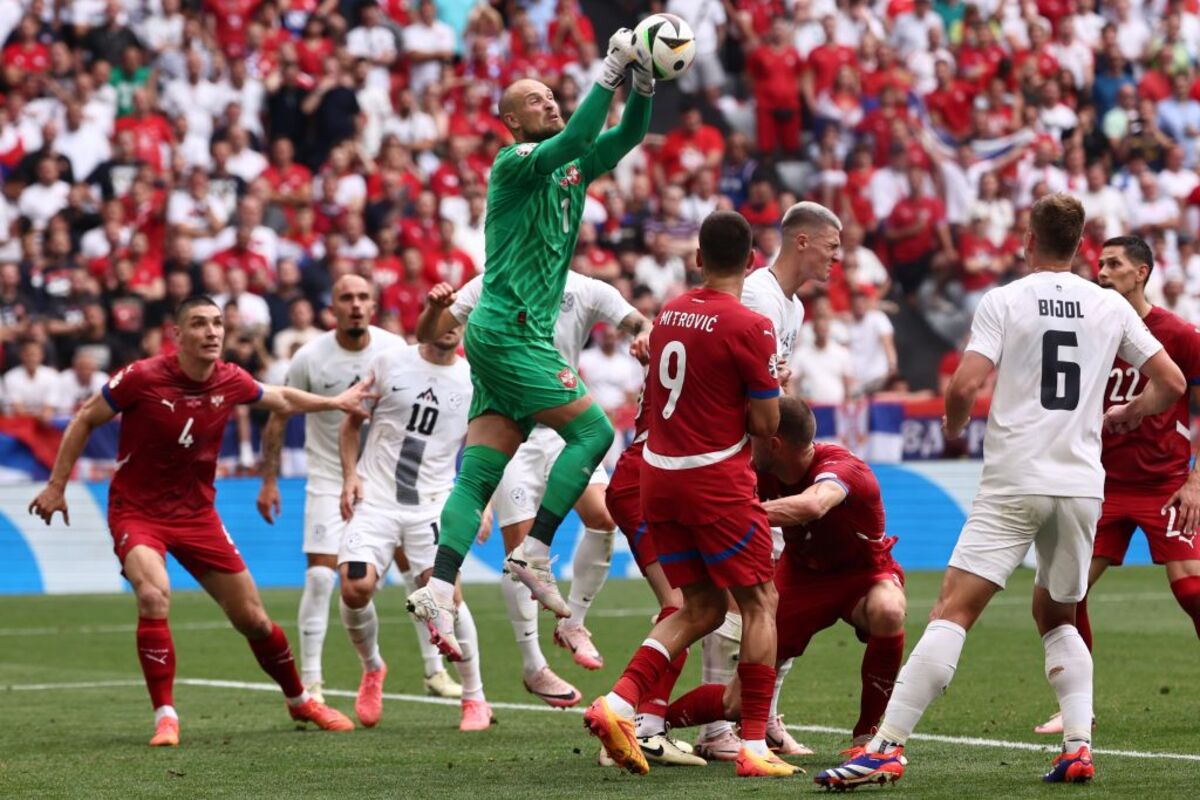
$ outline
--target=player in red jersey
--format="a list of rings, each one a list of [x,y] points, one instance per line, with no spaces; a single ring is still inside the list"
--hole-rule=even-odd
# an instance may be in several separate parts
[[[343,714],[310,698],[299,679],[287,638],[279,626],[268,617],[253,580],[214,507],[216,461],[226,424],[239,403],[282,414],[338,410],[362,415],[361,402],[373,398],[365,381],[330,399],[291,388],[262,386],[240,367],[219,360],[224,338],[222,311],[209,297],[192,297],[182,303],[176,314],[178,352],[135,362],[113,376],[100,393],[90,399],[67,427],[47,486],[32,502],[29,509],[50,524],[56,511],[70,524],[64,488],[91,432],[122,412],[117,468],[109,490],[108,521],[117,556],[138,600],[137,650],[157,719],[151,746],[178,745],[179,723],[173,704],[175,653],[167,619],[171,595],[164,555],[170,552],[219,604],[234,627],[246,637],[261,667],[283,690],[292,719],[313,722],[325,730],[352,730],[354,724]]]
[[[885,534],[885,515],[878,481],[865,463],[841,446],[813,442],[817,423],[808,405],[795,397],[783,397],[780,402],[780,426],[774,437],[753,440],[753,459],[760,479],[759,490],[770,523],[783,529],[786,544],[774,575],[780,601],[776,618],[779,662],[802,655],[813,635],[843,620],[852,626],[866,646],[861,668],[862,688],[859,718],[853,729],[853,747],[864,745],[884,712],[903,655],[906,602],[903,586],[904,573],[890,554],[896,539]],[[727,687],[717,684],[704,685],[678,699],[669,708],[668,724],[679,727],[739,717],[737,680]]]
[[[1121,566],[1136,527],[1144,531],[1154,564],[1165,564],[1168,582],[1178,603],[1191,618],[1200,637],[1200,505],[1200,473],[1190,468],[1191,446],[1189,403],[1197,398],[1200,381],[1200,329],[1162,308],[1150,305],[1145,296],[1145,287],[1153,267],[1153,253],[1146,241],[1129,235],[1105,240],[1099,261],[1099,285],[1115,290],[1126,298],[1193,387],[1166,412],[1144,419],[1139,427],[1128,433],[1103,432],[1101,460],[1105,471],[1104,499],[1088,577],[1090,590],[1109,566]],[[1148,380],[1136,369],[1118,358],[1113,364],[1104,398],[1105,409],[1131,400],[1145,389]],[[1089,650],[1093,647],[1086,597],[1076,605],[1076,626]],[[1061,714],[1056,714],[1034,731],[1049,734],[1062,733]]]
[[[644,394],[639,399],[633,442],[621,454],[612,474],[605,496],[607,510],[617,526],[625,534],[636,564],[654,593],[661,610],[654,621],[661,622],[679,610],[683,603],[683,594],[669,582],[661,565],[642,510],[641,489],[644,443],[649,433]],[[669,664],[656,684],[641,697],[636,708],[636,736],[646,758],[656,763],[679,766],[701,766],[706,764],[704,759],[693,755],[691,746],[670,736],[666,726],[666,713],[672,690],[687,660],[688,651],[685,647]],[[602,747],[601,764],[611,763]],[[641,361],[648,359],[648,354],[635,353]]]
[[[776,342],[770,321],[739,303],[744,276],[753,259],[751,227],[739,213],[720,211],[707,216],[700,228],[697,262],[703,273],[703,285],[666,304],[651,333],[649,379],[644,393],[649,432],[643,448],[642,507],[660,564],[669,582],[683,592],[683,607],[656,625],[609,694],[597,699],[585,713],[585,726],[601,740],[612,759],[633,773],[649,771],[631,719],[642,698],[652,692],[669,665],[685,648],[719,626],[725,617],[727,588],[743,612],[743,634],[738,672],[742,680],[743,744],[735,769],[742,776],[786,776],[796,770],[770,753],[765,742],[766,719],[775,678],[775,592],[772,581],[771,536],[765,513],[756,495],[756,480],[750,461],[749,436],[774,434],[779,419]]]

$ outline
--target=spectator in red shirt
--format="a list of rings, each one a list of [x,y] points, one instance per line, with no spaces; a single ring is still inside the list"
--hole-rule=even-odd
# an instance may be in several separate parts
[[[437,247],[424,253],[424,279],[427,285],[435,285],[442,282],[450,283],[454,288],[459,288],[474,277],[477,271],[475,264],[469,255],[454,244],[454,222],[445,218],[440,218],[438,222],[439,243]]]
[[[969,226],[960,236],[961,282],[965,294],[965,307],[968,313],[973,313],[984,293],[997,284],[1010,265],[1011,255],[1007,253],[988,236],[988,217],[985,209],[977,208],[971,215]]]
[[[173,142],[173,134],[170,124],[163,115],[154,113],[151,98],[146,88],[142,87],[134,90],[132,97],[133,107],[133,114],[117,120],[115,129],[118,134],[127,130],[132,132],[134,137],[134,149],[133,156],[151,166],[155,172],[161,172],[164,165],[163,158],[165,148]]]
[[[247,276],[250,290],[258,294],[262,294],[270,290],[274,283],[274,276],[270,265],[266,258],[252,249],[251,241],[254,230],[253,226],[242,223],[237,226],[234,245],[213,255],[212,261],[220,265],[227,274],[232,269],[241,269]]]
[[[773,186],[769,180],[763,179],[757,179],[750,184],[747,200],[737,211],[754,227],[778,225],[781,218],[781,209]]]
[[[765,43],[751,51],[747,60],[745,76],[750,80],[755,102],[757,139],[760,157],[774,156],[777,147],[782,146],[785,153],[796,154],[800,146],[801,95],[800,76],[805,64],[798,51],[789,43],[790,26],[786,18],[779,17],[772,23]]]
[[[323,78],[325,61],[334,51],[334,44],[327,34],[327,24],[321,16],[314,14],[308,18],[301,38],[295,43],[296,61],[302,73],[315,80]]]
[[[667,183],[686,183],[697,171],[707,168],[718,174],[724,153],[724,138],[716,127],[703,123],[699,107],[693,103],[687,103],[682,111],[681,126],[668,133],[661,149],[656,167],[658,186]]]
[[[929,274],[940,244],[945,260],[953,261],[957,259],[946,220],[944,207],[940,200],[925,193],[925,186],[929,179],[925,171],[917,166],[910,166],[907,172],[909,194],[897,203],[884,225],[884,237],[889,245],[893,276],[907,297],[913,297],[923,281]]]
[[[283,207],[289,219],[296,209],[311,202],[312,196],[312,174],[308,168],[294,161],[294,146],[290,138],[280,137],[272,143],[270,151],[270,163],[262,175],[271,188],[270,201],[275,204]]]
[[[38,41],[39,23],[36,17],[30,14],[22,18],[17,31],[16,41],[3,49],[3,63],[6,68],[14,68],[23,73],[43,74],[50,69],[50,51],[46,46]]]
[[[401,247],[406,248],[415,248],[423,253],[438,249],[441,245],[438,223],[438,200],[433,192],[426,190],[419,194],[414,206],[415,216],[401,219],[399,223]]]
[[[556,18],[549,23],[547,36],[551,50],[572,59],[577,58],[584,43],[595,43],[595,33],[591,22],[579,7],[577,0],[559,0]]]
[[[1018,84],[1031,80],[1037,83],[1055,78],[1059,70],[1059,63],[1049,51],[1049,42],[1050,36],[1049,27],[1043,20],[1035,19],[1028,24],[1030,44],[1029,50],[1016,53],[1013,58],[1014,67],[1013,77]]]
[[[831,14],[822,18],[821,23],[825,38],[825,42],[811,51],[808,55],[807,69],[804,74],[803,83],[803,94],[806,102],[810,108],[815,106],[817,96],[832,86],[836,77],[838,69],[844,65],[848,65],[858,68],[859,64],[854,49],[837,43],[836,36],[837,18]]]
[[[402,254],[403,276],[383,290],[381,302],[384,313],[394,314],[398,317],[402,331],[410,337],[415,333],[417,322],[422,311],[428,287],[423,277],[424,267],[424,260],[421,253],[415,248],[407,248]]]
[[[972,105],[977,92],[972,86],[956,77],[951,63],[944,59],[938,61],[935,67],[935,78],[937,82],[937,88],[927,96],[925,101],[933,123],[957,139],[962,139],[972,131]]]
[[[244,53],[247,40],[247,29],[261,0],[205,0],[204,5],[206,13],[205,21],[208,29],[215,38],[222,51],[228,55]]]

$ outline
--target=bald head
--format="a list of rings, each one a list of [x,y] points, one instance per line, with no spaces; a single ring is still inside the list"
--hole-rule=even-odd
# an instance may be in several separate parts
[[[542,82],[532,79],[521,79],[508,86],[500,99],[499,110],[501,120],[518,142],[539,142],[561,131],[565,125],[552,90]]]
[[[351,343],[361,342],[366,334],[375,310],[374,288],[368,280],[358,274],[344,274],[333,284],[331,308],[335,317],[339,339],[349,339]]]

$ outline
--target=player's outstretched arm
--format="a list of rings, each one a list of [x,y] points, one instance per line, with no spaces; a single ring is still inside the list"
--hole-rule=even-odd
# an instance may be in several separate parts
[[[102,395],[98,393],[90,398],[70,422],[64,433],[47,486],[31,503],[28,510],[41,518],[49,525],[55,512],[61,511],[65,523],[69,525],[69,514],[65,497],[65,488],[75,464],[79,458],[93,430],[114,418],[117,413]]]
[[[992,360],[973,350],[968,350],[964,355],[946,390],[943,429],[946,437],[950,439],[958,438],[969,421],[970,413],[978,393],[984,385],[994,366]]]
[[[415,333],[418,343],[430,344],[460,324],[450,310],[458,295],[451,284],[443,282],[431,288],[426,299],[426,304],[419,317]]]
[[[1188,387],[1182,372],[1164,349],[1159,349],[1157,353],[1145,361],[1140,368],[1141,373],[1147,377],[1149,382],[1141,394],[1128,403],[1110,407],[1105,414],[1104,423],[1107,430],[1117,433],[1126,433],[1136,428],[1144,417],[1159,414],[1172,407]]]
[[[639,59],[633,32],[623,27],[611,37],[601,77],[584,98],[562,131],[542,143],[535,151],[534,167],[539,174],[548,175],[564,165],[585,155],[592,149],[606,122],[609,107],[615,91],[622,83],[628,66]]]
[[[287,417],[277,414],[271,414],[261,433],[261,448],[262,452],[260,469],[262,483],[256,503],[257,510],[268,524],[273,524],[274,518],[281,514],[281,498],[277,481],[280,467],[281,453],[285,430],[287,423]]]
[[[830,480],[821,480],[798,495],[770,500],[762,503],[770,524],[774,527],[805,525],[822,518],[832,509],[844,501],[847,496],[847,491],[840,483]]]
[[[368,377],[335,397],[325,397],[300,390],[293,387],[263,385],[263,395],[253,407],[286,416],[327,411],[341,411],[345,413],[364,417],[370,414],[364,404],[378,399],[378,394],[370,391],[374,378]]]

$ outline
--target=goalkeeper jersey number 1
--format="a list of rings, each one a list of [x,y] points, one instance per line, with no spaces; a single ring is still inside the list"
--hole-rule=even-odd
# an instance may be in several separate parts
[[[537,143],[520,143],[502,149],[497,155],[490,175],[485,229],[486,259],[482,297],[471,317],[471,325],[517,336],[552,339],[567,276],[574,251],[589,182],[604,169],[597,164],[594,150],[544,176],[536,170]]]

